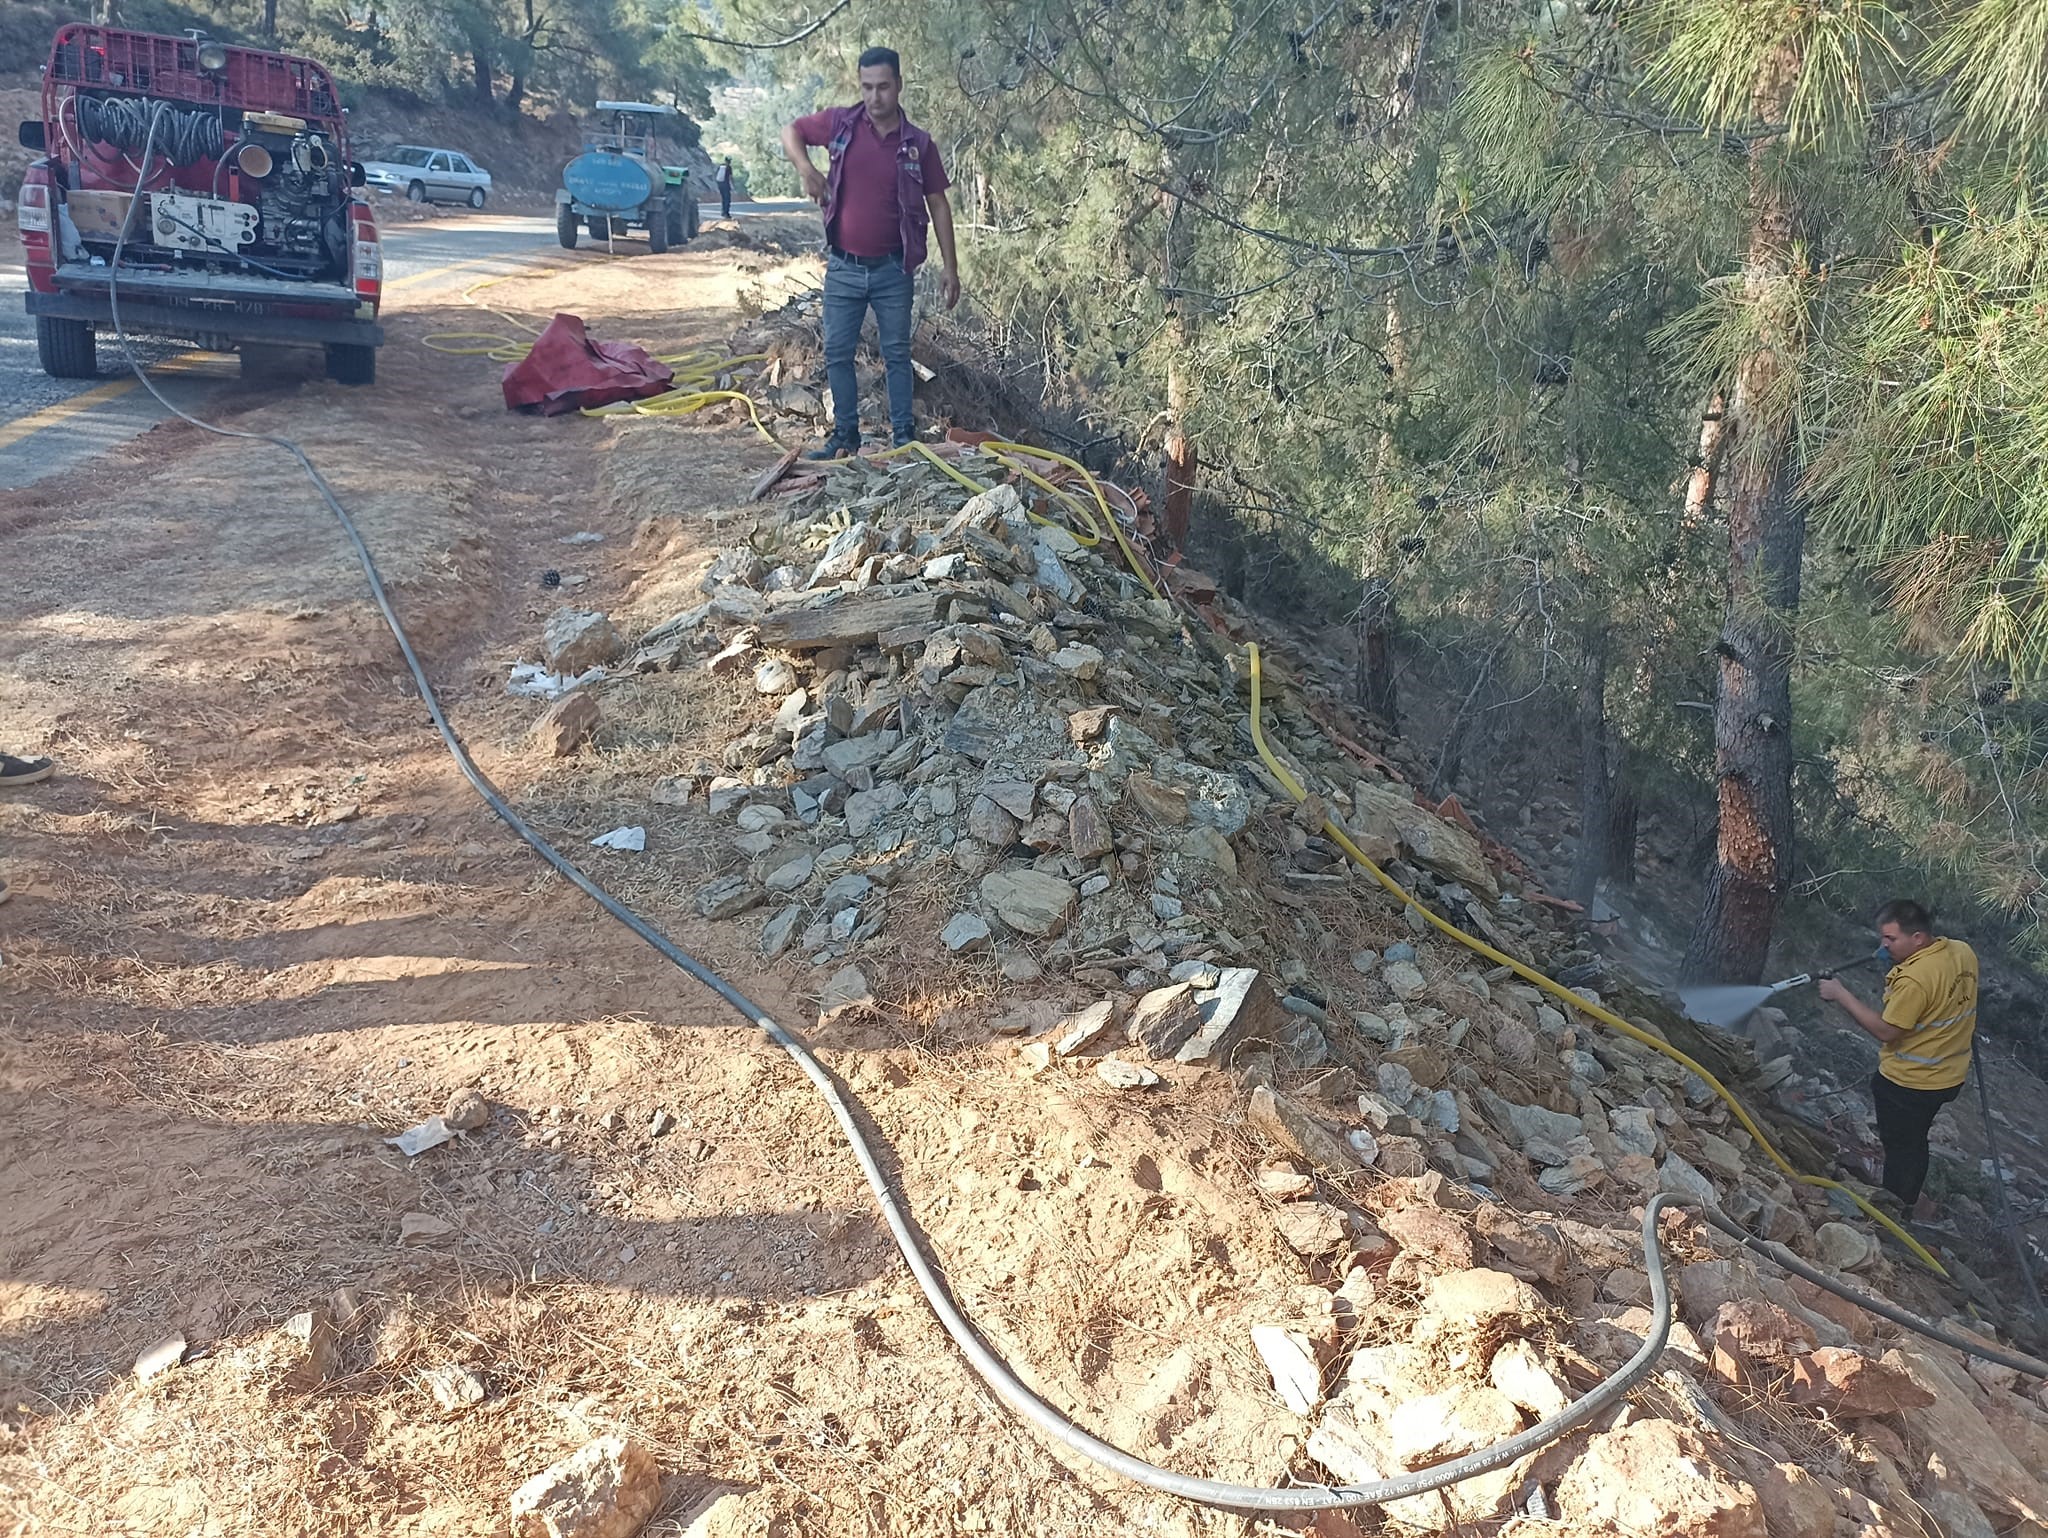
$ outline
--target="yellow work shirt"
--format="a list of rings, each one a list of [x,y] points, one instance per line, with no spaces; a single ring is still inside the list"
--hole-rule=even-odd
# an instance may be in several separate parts
[[[1880,1047],[1880,1071],[1887,1080],[1906,1088],[1937,1091],[1962,1085],[1968,1073],[1976,1022],[1979,969],[1977,955],[1966,943],[1950,938],[1937,938],[1928,946],[1893,967],[1887,975],[1882,1019],[1907,1034]]]

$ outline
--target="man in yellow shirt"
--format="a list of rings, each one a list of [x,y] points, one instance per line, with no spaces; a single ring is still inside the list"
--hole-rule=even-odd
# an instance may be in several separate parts
[[[1931,915],[1920,903],[1895,899],[1875,915],[1882,953],[1893,963],[1887,975],[1882,1013],[1857,999],[1838,979],[1824,979],[1819,986],[1821,997],[1842,1007],[1858,1026],[1880,1043],[1879,1069],[1872,1082],[1878,1133],[1885,1152],[1882,1185],[1922,1220],[1933,1216],[1932,1206],[1921,1195],[1929,1164],[1928,1130],[1940,1108],[1958,1096],[1969,1071],[1976,1023],[1979,967],[1975,952],[1960,940],[1934,935]]]

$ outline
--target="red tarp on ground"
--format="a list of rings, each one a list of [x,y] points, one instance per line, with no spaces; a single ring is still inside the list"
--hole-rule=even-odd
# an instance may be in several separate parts
[[[503,377],[503,393],[509,409],[534,409],[549,416],[621,401],[641,399],[662,393],[672,387],[673,370],[632,343],[597,341],[588,337],[583,320],[571,314],[557,314],[535,341],[528,357],[508,367]]]

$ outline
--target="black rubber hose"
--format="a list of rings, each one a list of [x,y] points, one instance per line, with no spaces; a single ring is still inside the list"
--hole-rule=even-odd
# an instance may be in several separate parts
[[[1712,1207],[1700,1208],[1702,1219],[1776,1265],[1868,1311],[1916,1333],[1968,1354],[2034,1377],[2048,1379],[2048,1364],[1983,1345],[1940,1327],[1880,1297],[1846,1285],[1829,1274],[1805,1262],[1783,1245],[1757,1237]]]
[[[203,160],[217,160],[225,151],[225,128],[218,114],[201,109],[185,109],[158,102],[152,115],[151,104],[139,98],[82,96],[75,98],[76,118],[81,136],[87,141],[103,144],[129,154],[143,150],[153,124],[158,128],[153,139],[171,163],[188,166]]]

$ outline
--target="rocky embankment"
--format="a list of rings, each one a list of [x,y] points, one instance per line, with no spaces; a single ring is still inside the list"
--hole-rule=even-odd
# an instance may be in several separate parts
[[[1194,573],[1168,569],[1156,595],[1120,554],[1101,516],[1012,483],[988,454],[949,444],[955,466],[993,489],[973,494],[923,458],[838,466],[787,487],[701,576],[702,603],[621,640],[609,618],[563,610],[546,633],[547,745],[570,754],[596,722],[604,677],[671,670],[749,678],[760,705],[712,758],[648,793],[701,817],[723,872],[696,892],[701,915],[747,929],[761,962],[808,977],[822,1038],[900,988],[903,971],[967,968],[1006,1000],[989,1014],[987,1047],[1027,1075],[1085,1073],[1128,1095],[1171,1098],[1194,1081],[1225,1075],[1270,1154],[1251,1192],[1299,1263],[1303,1284],[1253,1336],[1281,1409],[1302,1421],[1294,1477],[1365,1481],[1488,1447],[1589,1389],[1637,1348],[1651,1324],[1639,1228],[1643,1200],[1661,1189],[1700,1199],[1848,1281],[1945,1311],[1961,1298],[1928,1290],[1843,1199],[1788,1180],[1704,1081],[1654,1049],[1564,1012],[1555,998],[1446,939],[1351,867],[1322,831],[1332,816],[1417,899],[1517,959],[1553,971],[1586,959],[1558,912],[1458,808],[1422,806],[1365,728],[1269,652],[1264,736],[1311,795],[1298,806],[1254,751],[1242,640],[1260,628]],[[1665,1233],[1680,1317],[1655,1374],[1592,1427],[1502,1470],[1388,1508],[1393,1520],[1432,1531],[1532,1521],[1639,1535],[2039,1532],[2048,1520],[2048,1399],[2034,1382],[1891,1327],[1672,1213]],[[1763,1098],[1789,1074],[1732,1037],[1691,1032],[1645,997],[1607,999],[1656,1039],[1676,1032],[1745,1096]]]

